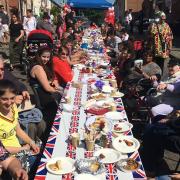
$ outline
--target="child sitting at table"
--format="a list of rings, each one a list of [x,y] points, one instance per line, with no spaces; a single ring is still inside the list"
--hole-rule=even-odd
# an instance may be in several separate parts
[[[40,150],[39,148],[34,142],[21,128],[18,121],[18,111],[17,107],[15,103],[15,99],[17,92],[16,93],[16,88],[14,84],[8,80],[0,80],[0,140],[8,151],[12,154],[14,155],[23,151],[24,150],[30,151],[31,150],[33,154],[38,154]],[[20,145],[19,140],[20,139],[24,141],[25,145]],[[32,163],[32,164],[30,163],[30,167],[32,165],[35,158],[33,157],[31,160],[29,159]]]

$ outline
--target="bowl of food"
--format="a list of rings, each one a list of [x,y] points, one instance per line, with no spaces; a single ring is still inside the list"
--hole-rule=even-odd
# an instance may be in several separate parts
[[[124,159],[120,160],[117,164],[117,167],[121,170],[125,172],[130,172],[138,170],[140,168],[140,164],[135,160],[130,158],[126,159]]]

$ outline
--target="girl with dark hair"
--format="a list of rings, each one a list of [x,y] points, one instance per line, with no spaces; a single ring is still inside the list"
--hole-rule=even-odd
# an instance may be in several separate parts
[[[24,150],[30,150],[30,149],[36,154],[38,154],[40,150],[39,148],[34,142],[21,128],[18,121],[18,111],[17,107],[15,103],[15,98],[17,94],[16,86],[10,81],[8,80],[0,80],[0,140],[8,151],[12,154],[15,154],[20,152]],[[19,138],[20,139],[24,141],[25,145],[21,146],[19,142]]]
[[[62,87],[65,87],[66,83],[72,80],[73,76],[73,72],[70,65],[68,61],[68,52],[67,48],[63,47],[61,47],[58,52],[58,55],[53,57],[53,59],[54,71],[59,83]]]
[[[11,17],[11,23],[9,27],[10,33],[10,41],[9,45],[10,61],[10,70],[13,70],[13,66],[17,63],[19,63],[21,60],[22,51],[23,47],[23,38],[24,34],[23,25],[21,23],[17,14],[13,13]]]
[[[52,53],[50,49],[46,47],[42,47],[44,48],[39,49],[37,53],[36,59],[36,63],[33,66],[30,72],[30,83],[34,88],[34,86],[38,87],[37,90],[41,105],[43,107],[47,108],[52,106],[55,102],[59,102],[60,98],[60,91],[58,82],[55,77],[54,70],[53,72],[52,56],[51,52]]]

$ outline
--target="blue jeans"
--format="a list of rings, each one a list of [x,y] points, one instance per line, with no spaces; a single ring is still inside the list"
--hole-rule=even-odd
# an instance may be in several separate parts
[[[164,175],[156,177],[156,180],[171,180],[171,178],[167,175]]]
[[[37,156],[29,156],[29,160],[30,168],[33,166],[37,158]]]

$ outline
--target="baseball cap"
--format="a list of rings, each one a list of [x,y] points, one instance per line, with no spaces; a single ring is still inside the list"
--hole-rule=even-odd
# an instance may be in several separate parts
[[[177,65],[179,66],[180,64],[180,59],[174,58],[173,58],[169,61],[168,65],[169,67],[173,67]]]

